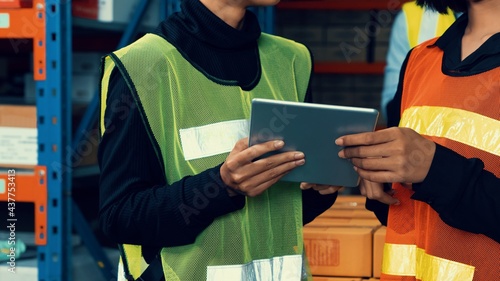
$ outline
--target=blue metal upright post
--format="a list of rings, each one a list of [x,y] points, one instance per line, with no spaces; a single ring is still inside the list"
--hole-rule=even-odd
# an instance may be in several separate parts
[[[248,9],[257,15],[262,32],[268,33],[269,34],[273,34],[274,32],[274,24],[275,26],[274,20],[275,8],[273,7],[252,7]]]
[[[180,11],[181,8],[180,7],[181,0],[163,0],[161,1],[166,1],[166,15],[167,17],[171,15],[171,14],[175,12]]]
[[[47,167],[47,187],[48,191],[47,218],[47,245],[38,247],[38,271],[39,281],[72,281],[72,272],[71,209],[71,183],[72,173],[68,159],[71,148],[71,44],[71,1],[51,0],[46,0],[45,10],[46,22],[46,80],[37,82],[37,99],[38,135],[39,150],[38,163]]]
[[[75,229],[78,233],[99,267],[103,276],[107,280],[111,280],[116,279],[116,266],[111,263],[103,250],[100,246],[91,229],[77,205],[73,204],[72,216]],[[100,98],[99,89],[96,89],[96,93],[90,103],[88,104],[87,109],[78,127],[72,140],[72,153],[78,151],[81,145],[86,143],[86,138],[87,133],[92,131],[95,124],[98,118],[98,109]],[[141,0],[136,8],[136,11],[133,15],[123,34],[117,47],[119,49],[132,42],[137,33],[141,20],[147,9],[150,2],[149,0]]]

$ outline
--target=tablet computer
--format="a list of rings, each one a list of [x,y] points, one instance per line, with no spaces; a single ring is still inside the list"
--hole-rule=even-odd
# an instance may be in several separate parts
[[[272,140],[280,139],[284,141],[286,145],[282,149],[263,156],[264,157],[285,151],[300,151],[305,154],[306,164],[293,169],[280,180],[296,182],[305,182],[350,187],[357,186],[359,182],[359,177],[348,160],[339,158],[338,153],[342,148],[333,143],[338,137],[349,134],[373,131],[376,125],[379,113],[376,109],[341,106],[272,100],[266,99],[252,99],[249,138],[249,146]]]

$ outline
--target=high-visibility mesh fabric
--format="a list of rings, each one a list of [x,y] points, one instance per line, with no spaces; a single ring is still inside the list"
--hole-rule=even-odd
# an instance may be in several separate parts
[[[308,50],[303,46],[292,41],[262,33],[259,42],[259,54],[262,67],[260,80],[256,87],[250,91],[244,91],[238,87],[209,76],[194,67],[170,44],[156,35],[148,34],[135,43],[116,52],[111,58],[120,71],[129,79],[131,89],[141,112],[145,125],[151,129],[151,138],[160,148],[158,155],[165,168],[166,177],[169,183],[177,181],[188,175],[194,175],[219,164],[225,160],[227,153],[186,161],[184,159],[179,130],[222,122],[249,118],[252,98],[266,98],[282,100],[303,101],[308,84],[311,70],[311,62]],[[303,253],[301,192],[297,184],[278,183],[263,194],[255,198],[247,198],[244,209],[218,218],[202,233],[198,236],[194,244],[178,247],[165,248],[161,251],[166,280],[206,280],[206,265],[244,264],[254,260]],[[205,196],[210,197],[214,189],[207,185],[199,192]],[[140,276],[140,269],[129,264],[134,277]],[[132,253],[138,252],[130,249],[140,247],[126,245],[125,249]]]
[[[435,127],[439,130],[426,130],[434,135],[425,136],[435,142],[451,149],[468,158],[479,158],[485,163],[485,169],[500,177],[500,156],[498,152],[500,133],[498,124],[500,119],[499,103],[500,83],[498,79],[500,72],[498,68],[480,74],[463,77],[453,77],[442,74],[441,67],[443,52],[438,48],[427,48],[434,43],[435,39],[415,48],[410,57],[405,75],[401,112],[403,117],[400,124],[407,124],[416,131],[423,131],[422,128]],[[425,253],[443,259],[475,267],[473,281],[500,280],[500,244],[485,236],[459,230],[449,226],[442,221],[437,213],[427,203],[409,200],[412,192],[399,184],[394,184],[396,196],[401,202],[400,206],[390,206],[386,243],[397,244],[412,244],[425,251]],[[412,122],[407,122],[405,114],[411,110],[416,111],[425,107],[437,108],[436,113],[412,115]],[[380,280],[416,280],[415,277],[393,276],[383,274]],[[409,257],[402,256],[391,259],[396,262]],[[430,268],[416,268],[422,272],[435,270]],[[441,268],[442,276],[446,276],[446,268]],[[449,109],[452,116],[441,114]],[[491,125],[483,128],[485,120]]]

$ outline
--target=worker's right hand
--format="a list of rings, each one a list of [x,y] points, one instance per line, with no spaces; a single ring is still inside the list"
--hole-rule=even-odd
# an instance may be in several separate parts
[[[304,153],[296,151],[284,152],[254,161],[253,160],[263,155],[263,154],[283,148],[285,142],[278,140],[270,141],[248,147],[248,137],[238,141],[230,153],[221,167],[220,172],[223,182],[233,190],[251,197],[257,196],[271,186],[292,169],[305,163]]]
[[[382,183],[378,183],[369,181],[361,178],[359,187],[360,189],[360,193],[370,199],[377,200],[380,202],[390,205],[394,204],[399,205],[399,200],[393,197],[392,198],[392,194],[384,191],[384,188]]]

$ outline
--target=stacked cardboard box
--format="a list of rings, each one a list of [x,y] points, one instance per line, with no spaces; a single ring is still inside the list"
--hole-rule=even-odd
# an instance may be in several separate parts
[[[386,227],[381,227],[374,233],[373,246],[373,277],[379,278],[381,274],[382,258],[385,239],[386,233]]]
[[[304,230],[304,243],[312,275],[323,276],[371,277],[372,273],[372,235],[373,229],[369,227],[306,227]]]
[[[38,144],[37,113],[36,106],[18,105],[0,105],[0,168],[12,168],[31,169],[38,164]],[[93,165],[97,165],[97,154],[99,137],[97,128],[85,133],[85,138],[79,143],[75,149],[68,150],[71,154],[69,166],[73,168]]]
[[[22,8],[31,7],[32,5],[32,0],[0,0],[0,8]]]
[[[365,209],[365,196],[339,196],[336,202],[331,208],[304,227],[304,238],[305,248],[312,274],[314,275],[314,281],[367,280],[367,278],[379,277],[380,273],[382,249],[385,229],[376,218],[373,213]]]
[[[376,229],[381,225],[379,221],[374,219],[367,219],[345,218],[334,218],[324,217],[320,216],[306,226],[309,227],[367,227],[372,229]]]
[[[363,279],[359,278],[353,278],[335,277],[321,277],[315,276],[314,278],[313,276],[313,281],[363,281]]]
[[[37,142],[37,127],[36,106],[0,105],[0,167],[9,168],[30,168],[37,164],[38,158],[37,151],[38,147]]]

